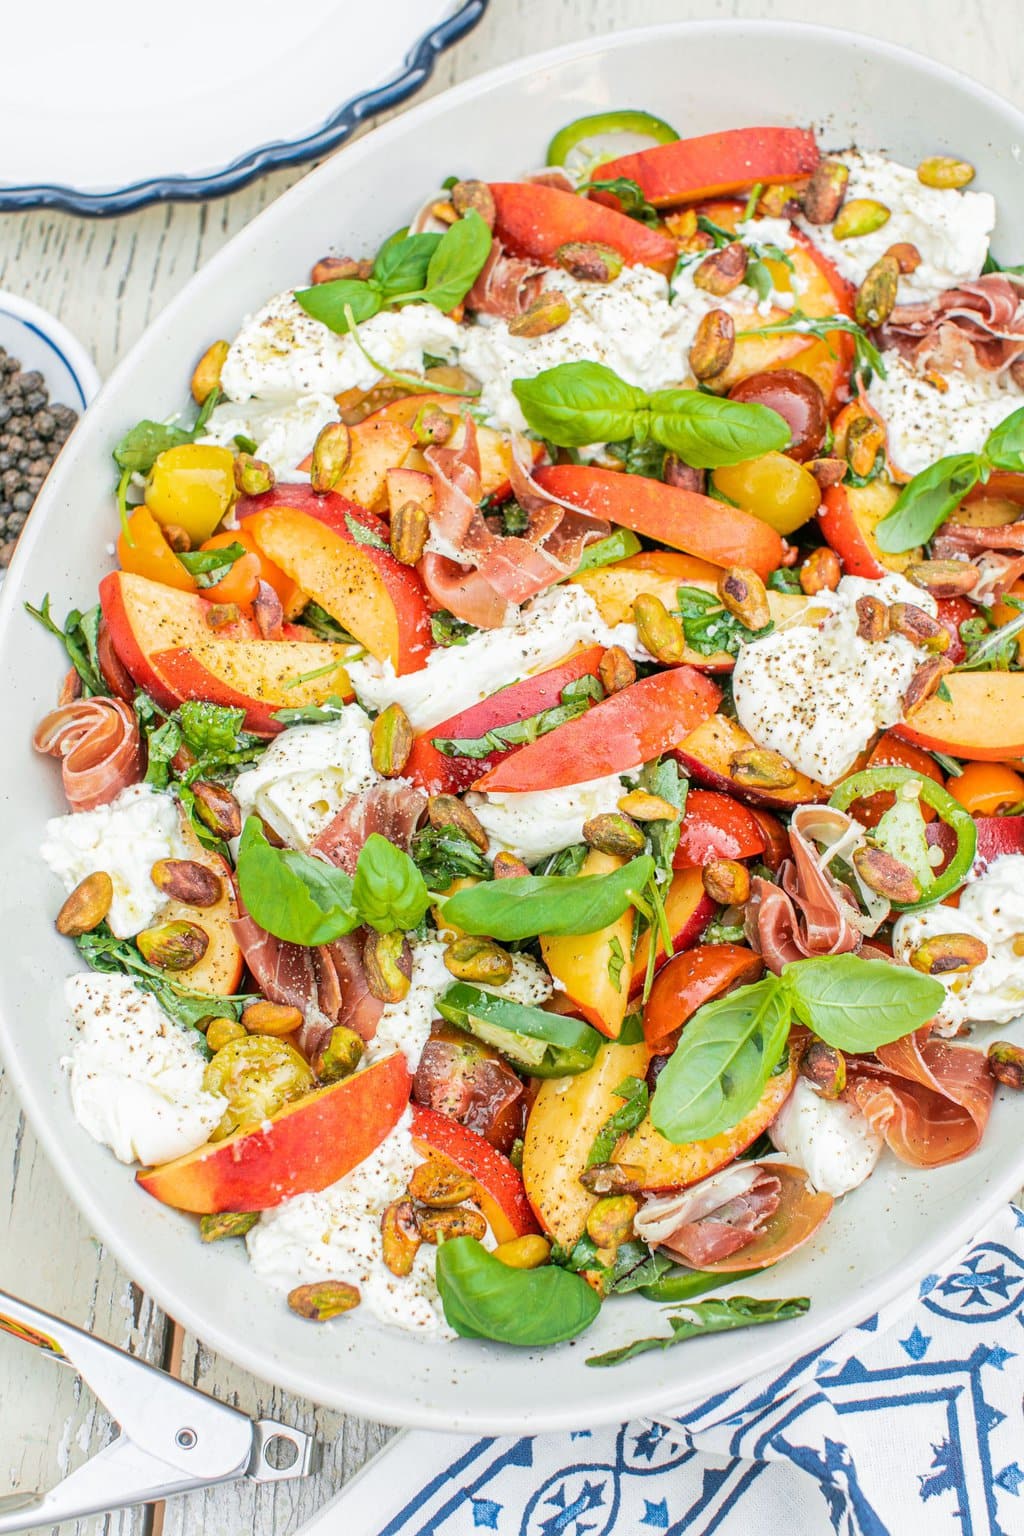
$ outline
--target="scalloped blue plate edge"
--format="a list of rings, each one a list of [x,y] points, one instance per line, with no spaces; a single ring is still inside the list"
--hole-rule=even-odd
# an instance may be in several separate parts
[[[273,143],[248,151],[220,170],[203,177],[165,176],[148,179],[114,191],[91,193],[60,185],[0,187],[0,213],[44,207],[82,215],[113,215],[132,211],[152,203],[201,200],[234,192],[270,170],[296,165],[337,148],[363,122],[406,101],[429,80],[439,55],[469,33],[482,19],[490,0],[467,0],[456,13],[425,34],[407,53],[402,73],[387,82],[344,103],[326,122],[301,139]]]

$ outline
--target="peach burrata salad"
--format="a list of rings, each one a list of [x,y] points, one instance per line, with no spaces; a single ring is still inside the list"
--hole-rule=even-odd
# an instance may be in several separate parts
[[[34,612],[62,641],[73,666],[34,743],[58,763],[70,812],[48,822],[41,854],[67,895],[55,920],[87,966],[67,981],[70,1098],[79,1124],[137,1171],[140,1195],[195,1215],[202,1242],[244,1239],[252,1264],[302,1317],[323,1321],[354,1309],[420,1334],[537,1347],[576,1337],[621,1293],[686,1305],[671,1327],[591,1360],[601,1366],[702,1333],[799,1315],[808,1299],[705,1295],[826,1239],[829,1212],[889,1157],[925,1169],[970,1156],[984,1135],[998,1086],[1022,1087],[1024,1048],[1001,1036],[1024,1009],[1024,278],[988,252],[996,208],[967,163],[939,156],[912,167],[870,150],[822,152],[811,130],[746,127],[686,140],[648,113],[613,112],[571,123],[552,140],[546,169],[509,182],[450,176],[372,257],[330,255],[201,356],[190,383],[197,415],[135,424],[114,448],[121,531],[95,606],[56,621],[46,601]]]

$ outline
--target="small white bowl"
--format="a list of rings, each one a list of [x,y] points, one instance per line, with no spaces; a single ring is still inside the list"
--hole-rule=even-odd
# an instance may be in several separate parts
[[[24,370],[42,373],[51,403],[69,406],[81,415],[98,392],[101,380],[93,361],[83,346],[61,322],[39,306],[14,294],[0,290],[0,346],[10,355],[18,359]]]

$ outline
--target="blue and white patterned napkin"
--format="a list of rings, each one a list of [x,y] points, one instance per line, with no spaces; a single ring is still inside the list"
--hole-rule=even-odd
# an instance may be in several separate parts
[[[530,1437],[482,1438],[410,1432],[397,1437],[299,1536],[546,1536],[771,1536],[1020,1536],[1024,1529],[1024,1211],[1009,1205],[947,1269],[820,1351],[663,1420],[634,1422],[619,1428]]]

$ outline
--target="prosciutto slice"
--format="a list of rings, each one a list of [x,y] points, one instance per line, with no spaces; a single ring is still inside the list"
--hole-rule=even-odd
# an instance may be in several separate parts
[[[142,774],[142,754],[138,722],[133,708],[121,698],[93,698],[73,700],[48,713],[40,723],[32,737],[35,750],[60,758],[64,791],[72,811],[87,811],[110,802],[125,788],[140,781]]]
[[[779,885],[755,876],[745,918],[748,941],[763,957],[766,965],[777,974],[787,962],[813,956],[859,951],[865,933],[873,933],[888,914],[889,904],[862,887],[868,913],[862,914],[847,886],[833,876],[828,866],[838,855],[847,858],[863,836],[863,828],[845,813],[828,807],[800,806],[791,817],[790,836],[793,857],[779,865]]]
[[[408,851],[414,830],[427,807],[428,795],[405,781],[397,780],[379,784],[350,798],[328,825],[311,844],[309,851],[353,876],[360,851],[371,834],[378,833],[403,851]]]
[[[988,1121],[994,1094],[994,1083],[983,1052],[928,1035],[927,1028],[876,1050],[876,1060],[860,1059],[849,1061],[849,1081],[843,1096],[857,1106],[899,1159],[913,1166],[931,1168],[957,1161],[971,1154],[979,1145]]]
[[[696,1270],[725,1259],[752,1243],[781,1204],[783,1182],[769,1164],[738,1163],[688,1190],[648,1201],[635,1219],[636,1234],[652,1245],[663,1246]]]
[[[947,522],[934,539],[934,552],[937,559],[966,558],[977,569],[977,580],[969,595],[976,602],[988,605],[1003,596],[1024,573],[1024,520],[1014,523],[983,527],[977,527]]]
[[[537,485],[530,474],[527,454],[521,443],[514,443],[510,479],[514,495],[528,517],[524,535],[506,537],[494,531],[478,507],[481,499],[480,463],[475,423],[467,416],[462,447],[435,446],[425,451],[434,482],[434,509],[431,516],[431,539],[435,547],[420,560],[418,569],[432,598],[460,618],[481,628],[503,627],[516,606],[569,575],[578,565],[584,548],[610,532],[606,520],[591,518]]]
[[[509,320],[523,314],[539,296],[544,286],[547,269],[528,260],[506,255],[500,241],[494,238],[488,258],[465,299],[467,309]]]
[[[895,348],[918,367],[926,365],[945,372],[958,368],[999,375],[1007,373],[1024,351],[1024,282],[1009,274],[991,273],[948,289],[931,302],[896,306],[880,333],[883,346]]]
[[[300,1009],[304,1021],[298,1032],[299,1047],[311,1058],[322,1045],[336,1022],[341,1004],[339,981],[329,947],[307,947],[282,940],[268,933],[248,914],[239,899],[239,917],[232,921],[232,929],[251,973],[261,993],[271,1002]]]

